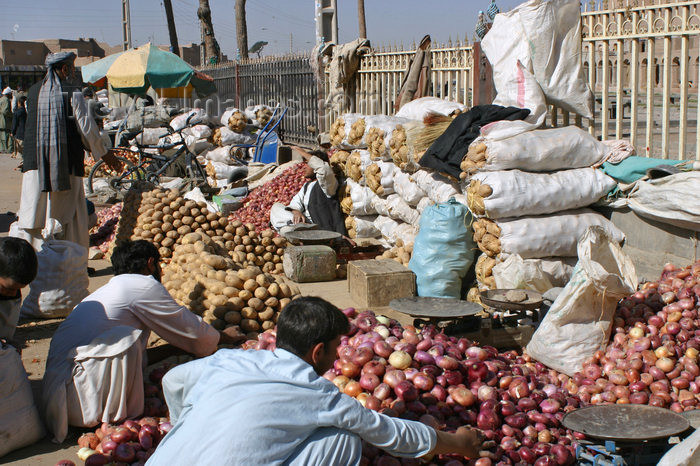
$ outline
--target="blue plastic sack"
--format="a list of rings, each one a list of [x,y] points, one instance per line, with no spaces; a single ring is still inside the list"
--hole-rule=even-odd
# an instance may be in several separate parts
[[[416,275],[418,296],[431,297],[460,298],[462,280],[473,263],[475,247],[470,229],[471,215],[464,205],[451,198],[448,202],[427,207],[423,212],[420,219],[420,229],[414,243],[412,256],[408,266]]]

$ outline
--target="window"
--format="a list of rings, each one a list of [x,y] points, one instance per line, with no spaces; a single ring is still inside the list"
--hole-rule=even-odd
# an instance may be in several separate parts
[[[10,55],[15,55],[15,50],[13,49],[10,50]]]
[[[33,50],[29,49],[26,51],[27,55],[31,56],[32,55],[32,51]]]

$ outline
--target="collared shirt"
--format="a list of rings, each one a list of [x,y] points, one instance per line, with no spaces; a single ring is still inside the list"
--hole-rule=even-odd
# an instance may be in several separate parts
[[[299,459],[293,457],[318,428],[333,427],[347,431],[396,456],[419,457],[431,451],[436,443],[437,434],[433,429],[421,423],[388,417],[363,407],[357,400],[342,393],[329,381],[317,375],[313,368],[300,358],[282,349],[253,351],[223,349],[209,357],[172,368],[163,379],[163,389],[174,426],[148,462],[148,466],[182,464],[253,465],[298,463]],[[304,457],[305,464],[326,464],[325,458]],[[361,450],[352,456],[359,463]]]

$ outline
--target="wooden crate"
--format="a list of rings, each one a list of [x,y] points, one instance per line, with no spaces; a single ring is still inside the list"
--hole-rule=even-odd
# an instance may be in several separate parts
[[[416,291],[415,274],[406,267],[393,260],[380,260],[373,259],[369,260],[349,261],[347,269],[349,294],[357,308],[368,308],[388,306],[392,299],[415,296]]]

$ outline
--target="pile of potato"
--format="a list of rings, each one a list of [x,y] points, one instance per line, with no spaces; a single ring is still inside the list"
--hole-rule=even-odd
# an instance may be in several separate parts
[[[220,330],[237,324],[250,337],[257,337],[258,332],[274,328],[279,313],[290,301],[298,296],[298,290],[287,285],[282,279],[263,272],[259,267],[253,266],[242,267],[227,256],[226,250],[202,233],[190,233],[183,236],[182,243],[175,248],[171,261],[163,270],[162,282],[177,302],[187,307],[193,312],[202,316],[203,320]]]
[[[467,190],[467,204],[470,210],[474,215],[481,216],[486,215],[484,200],[493,194],[493,188],[487,184],[482,184],[480,180],[476,180],[472,179]]]
[[[263,127],[269,122],[273,115],[273,111],[270,107],[262,106],[255,111],[255,118],[260,126]]]
[[[247,126],[247,120],[244,114],[239,110],[235,110],[229,118],[227,124],[228,128],[233,131],[239,133],[243,132]]]
[[[386,152],[386,147],[385,143],[386,131],[377,127],[370,127],[365,138],[366,143],[372,160],[376,160],[383,159],[383,157]]]
[[[407,170],[412,163],[409,145],[407,142],[407,134],[406,130],[402,125],[398,125],[392,133],[392,137],[389,146],[391,158],[398,167],[403,170]]]
[[[486,144],[482,142],[477,142],[470,145],[467,153],[461,163],[460,166],[461,171],[460,178],[465,179],[471,174],[478,170],[486,164],[487,150]]]
[[[354,151],[347,157],[345,167],[345,172],[346,176],[356,182],[358,182],[363,178],[362,160],[361,155],[359,151]]]
[[[413,244],[404,244],[403,239],[397,239],[396,243],[394,247],[385,251],[382,255],[377,257],[377,259],[392,259],[408,267],[411,257],[413,250]]]
[[[375,163],[371,163],[367,168],[364,173],[366,182],[368,187],[375,193],[382,198],[385,194],[385,190],[381,183],[382,179],[382,172],[380,166]]]
[[[481,218],[473,221],[474,238],[480,250],[491,257],[498,255],[501,251],[500,237],[501,231],[497,224],[493,221],[486,218]]]
[[[352,146],[356,146],[361,145],[366,128],[365,118],[359,118],[350,124],[350,128],[346,135],[346,120],[344,116],[341,116],[334,121],[331,126],[329,132],[330,142],[333,147],[342,147],[345,142]]]
[[[210,212],[204,203],[184,199],[177,190],[168,190],[157,188],[146,192],[131,191],[125,196],[124,205],[116,235],[117,241],[128,239],[135,240],[144,239],[154,243],[158,248],[162,258],[170,258],[176,245],[181,244],[185,235],[195,232],[210,239],[229,255],[234,262],[242,266],[254,265],[262,268],[265,273],[283,273],[282,260],[287,243],[283,237],[275,237],[275,233],[270,229],[257,233],[253,224],[244,224],[238,220],[229,221],[226,217],[217,212]]]
[[[489,289],[496,289],[496,283],[493,274],[493,268],[496,264],[496,259],[485,254],[481,254],[478,259],[475,267],[476,277],[479,284]]]

